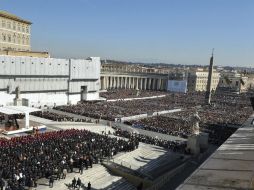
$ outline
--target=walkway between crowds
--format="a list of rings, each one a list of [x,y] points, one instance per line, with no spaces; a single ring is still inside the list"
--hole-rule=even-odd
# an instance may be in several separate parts
[[[186,141],[186,139],[183,139],[183,138],[170,135],[158,133],[157,132],[149,131],[141,129],[134,128],[130,126],[123,123],[116,123],[114,122],[101,119],[100,119],[99,123],[104,125],[108,125],[110,122],[112,127],[114,126],[123,130],[125,130],[131,132],[135,132],[135,133],[144,135],[152,137],[156,137],[163,140],[170,140],[172,141],[177,140],[182,141]],[[61,111],[52,109],[50,109],[46,111],[48,111],[59,114],[65,115],[76,118],[83,119],[90,119],[93,121],[97,120],[96,119],[90,118],[83,116],[66,112]]]

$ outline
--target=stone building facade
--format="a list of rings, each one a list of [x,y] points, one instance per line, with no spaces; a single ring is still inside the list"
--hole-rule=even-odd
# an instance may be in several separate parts
[[[97,100],[99,99],[100,77],[100,66],[101,62],[99,57],[92,57],[85,59],[70,59],[48,58],[44,58],[24,56],[20,56],[0,55],[0,106],[13,105],[13,100],[15,97],[17,87],[20,91],[20,97],[25,106],[35,106],[33,107],[45,106],[64,105],[68,103],[75,104],[79,101],[83,100],[88,101]]]
[[[0,49],[0,55],[4,55],[17,56],[26,56],[31,57],[46,58],[50,58],[50,56],[49,52],[45,52],[31,51],[21,51],[7,50],[3,50],[1,51]]]
[[[5,11],[0,11],[0,51],[6,50],[23,51],[30,51],[31,49],[30,41],[31,39],[31,22],[23,19],[7,12]]]
[[[166,90],[167,86],[168,77],[168,73],[164,70],[163,69],[151,68],[144,67],[136,65],[130,65],[124,64],[126,65],[116,64],[102,64],[101,67],[101,77],[100,82],[101,86],[101,90],[114,89],[128,89],[151,90],[162,90],[160,91]]]
[[[254,89],[254,76],[250,74],[242,74],[235,71],[225,71],[221,73],[221,77],[218,85],[220,90],[229,91],[239,93],[246,92]]]
[[[190,71],[188,74],[188,81],[187,83],[188,87],[188,91],[205,91],[207,90],[208,72],[209,74],[208,70],[201,69],[197,69],[197,70]],[[220,73],[216,71],[213,71],[212,78],[212,83],[211,90],[216,90],[220,79]]]

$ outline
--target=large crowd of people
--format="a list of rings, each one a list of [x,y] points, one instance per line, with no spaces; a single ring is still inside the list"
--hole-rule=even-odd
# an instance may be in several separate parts
[[[173,150],[171,151],[182,153],[186,153],[186,142],[180,141],[176,141],[164,140],[157,138],[144,135],[140,134],[132,133],[128,131],[115,128],[115,133],[113,133],[117,136],[124,137],[129,139],[133,139],[133,138],[139,141],[140,142],[147,143],[145,144],[150,144],[162,147],[168,149]]]
[[[253,111],[251,107],[249,97],[243,94],[243,95],[228,96],[222,95],[224,96],[218,95],[214,96],[212,100],[213,100],[211,105],[205,105],[198,107],[190,109],[191,108],[182,110],[184,111],[171,113],[166,116],[171,117],[172,117],[184,119],[188,118],[196,111],[198,111],[198,115],[199,115],[201,120],[200,123],[203,124],[212,124],[224,126],[237,126],[242,125],[251,114]]]
[[[28,187],[36,187],[38,179],[43,178],[49,178],[50,185],[54,179],[64,179],[68,173],[78,169],[82,175],[83,170],[93,166],[94,163],[99,163],[105,158],[111,157],[121,151],[131,151],[137,148],[140,142],[160,146],[175,152],[186,153],[186,142],[165,140],[140,134],[133,133],[114,127],[116,136],[127,138],[123,139],[112,138],[106,135],[97,134],[86,130],[81,130],[73,129],[42,133],[31,135],[16,137],[10,139],[0,138],[0,190],[6,182],[6,190],[22,190]],[[150,117],[126,122],[134,127],[165,134],[187,138],[193,131],[190,119],[197,110],[200,120],[200,130],[209,134],[209,142],[218,145],[222,144],[235,131],[237,127],[243,124],[253,111],[251,107],[248,94],[235,95],[213,94],[211,105],[205,105],[205,94],[200,92],[183,94],[179,93],[166,93],[149,91],[123,90],[117,90],[101,94],[108,99],[117,99],[141,96],[141,97],[165,94],[167,96],[161,98],[110,102],[105,101],[93,102],[81,102],[76,105],[58,106],[55,109],[97,119],[105,119],[113,122],[117,118],[147,113]],[[87,122],[91,122],[91,119],[80,119],[47,111],[34,112],[33,115],[55,121]],[[174,109],[181,108],[181,111],[168,114],[151,116],[151,113],[161,111]],[[16,115],[15,118],[23,119],[24,115]],[[3,113],[0,117],[0,122],[5,120]]]
[[[30,114],[32,115],[43,118],[55,121],[61,122],[65,121],[76,122],[91,122],[91,119],[80,119],[72,117],[65,115],[63,115],[47,111],[36,111],[38,112],[34,112]]]
[[[205,93],[201,92],[194,92],[185,94],[181,93],[169,93],[164,97],[153,99],[109,102],[82,102],[76,105],[62,106],[57,107],[56,109],[81,115],[99,119],[104,119],[113,121],[117,118],[125,117],[142,114],[147,114],[151,116],[151,113],[178,108],[182,108],[182,111],[168,114],[164,116],[160,116],[158,115],[138,120],[130,121],[129,124],[143,129],[186,138],[192,133],[192,125],[189,121],[191,116],[197,111],[200,118],[200,123],[201,130],[210,131],[211,141],[215,143],[214,134],[218,132],[218,129],[212,131],[211,126],[232,127],[237,127],[243,124],[252,112],[252,110],[248,94],[243,94],[239,95],[235,94],[213,94],[211,105],[207,105],[205,102]],[[229,135],[220,136],[222,135],[216,135],[219,138],[218,142],[222,142]],[[233,130],[229,129],[229,134],[232,134]],[[120,97],[124,91],[120,91]],[[220,130],[224,131],[227,130],[223,128]],[[124,93],[129,94],[128,90]],[[227,134],[227,132],[221,132]],[[113,97],[116,98],[121,98],[119,97]]]
[[[199,107],[188,108],[183,110],[179,112],[175,112],[161,116],[148,117],[148,118],[126,122],[134,127],[142,128],[143,129],[157,132],[171,135],[178,136],[185,138],[192,133],[192,124],[190,121],[190,119],[193,115],[197,111],[200,118],[200,131],[203,131],[209,133],[209,141],[214,144],[220,144],[224,142],[233,132],[235,132],[236,128],[243,124],[253,111],[250,105],[249,97],[246,95],[238,96],[240,95],[232,95],[228,96],[224,95],[215,95],[211,105],[203,105]]]
[[[209,134],[209,143],[216,145],[220,145],[225,141],[238,129],[234,127],[230,127],[218,125],[204,125],[202,126],[201,127],[201,131]]]
[[[118,139],[94,133],[84,130],[69,129],[26,136],[16,137],[9,139],[1,138],[0,143],[1,148],[0,151],[1,156],[0,159],[0,185],[7,181],[6,189],[17,190],[22,190],[26,187],[36,187],[38,178],[46,178],[53,179],[53,177],[59,179],[64,178],[68,172],[73,172],[74,168],[79,168],[79,170],[87,169],[93,165],[93,163],[97,163],[102,159],[116,154],[121,151],[132,151],[138,147],[138,141],[134,138],[127,140]]]
[[[23,119],[25,116],[25,114],[15,114],[11,115],[8,115],[8,119],[10,120],[17,119]],[[5,115],[0,113],[0,123],[1,123],[5,121]]]
[[[79,168],[81,163],[87,168],[104,157],[108,157],[113,155],[120,151],[128,151],[133,150],[138,147],[138,142],[142,142],[160,146],[177,152],[186,153],[186,144],[178,141],[168,141],[152,137],[116,129],[115,135],[128,138],[128,141],[111,138],[84,130],[72,130],[51,132],[29,136],[15,137],[9,140],[5,139],[0,139],[1,152],[0,163],[0,173],[1,181],[6,180],[10,189],[18,189],[22,187],[36,184],[38,178],[49,177],[54,175],[64,177],[66,170],[71,173],[74,167]],[[162,115],[158,115],[137,120],[129,121],[130,125],[140,128],[165,134],[187,138],[193,131],[190,121],[191,116],[197,111],[200,118],[200,130],[209,133],[209,142],[215,144],[221,144],[235,131],[237,126],[243,124],[252,112],[248,95],[233,95],[217,94],[213,95],[211,105],[206,105],[204,99],[204,93],[198,92],[189,94],[169,93],[163,98],[109,102],[104,101],[94,102],[81,102],[76,105],[61,106],[54,108],[56,109],[97,119],[105,119],[113,122],[117,118],[147,113],[145,114],[177,108],[181,108],[183,111]],[[90,122],[87,120],[74,118],[66,115],[62,115],[46,111],[32,113],[34,115],[56,121],[69,121]],[[119,94],[123,99],[122,91],[117,95],[108,96],[107,98],[118,98]],[[132,97],[134,92],[127,92],[125,97]],[[0,115],[0,120],[5,120],[4,115]],[[24,114],[18,117],[24,117]],[[147,95],[145,91],[143,95]]]
[[[127,122],[124,123],[131,125],[136,128],[140,128],[146,130],[152,131],[165,134],[186,138],[191,134],[193,133],[193,131],[192,124],[187,120],[186,119],[174,118],[163,116],[159,116],[157,117],[153,117]],[[201,123],[200,126],[200,132],[205,132],[209,134],[209,142],[212,144],[219,145],[223,143],[227,138],[231,136],[232,132],[233,134],[237,128],[236,127],[223,125],[215,124]]]
[[[192,129],[186,119],[181,119],[168,117],[162,116],[161,115],[159,116],[150,117],[139,120],[129,121],[131,122],[126,122],[127,124],[131,124],[133,127],[156,132],[166,134],[175,136],[179,136],[185,138],[192,133]]]
[[[128,101],[104,102],[106,101],[96,102],[81,102],[77,105],[59,106],[54,108],[63,111],[73,113],[85,116],[94,118],[99,119],[99,118],[113,121],[117,118],[125,117],[135,115],[146,114],[146,113],[150,114],[154,112],[169,110],[176,108],[182,107],[189,108],[195,106],[200,105],[200,101],[202,104],[202,99],[204,99],[201,93],[180,94],[176,93],[171,93],[164,97],[153,99],[132,100]]]

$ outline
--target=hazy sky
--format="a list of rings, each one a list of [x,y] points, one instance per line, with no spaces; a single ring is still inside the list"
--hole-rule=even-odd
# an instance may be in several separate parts
[[[49,51],[53,57],[66,57],[85,58],[89,56],[99,56],[103,59],[110,59],[149,62],[160,62],[182,64],[199,64],[203,65],[208,64],[212,48],[215,48],[215,65],[248,66],[254,67],[254,0],[0,0],[0,9],[8,11],[33,22],[32,29],[32,50]]]

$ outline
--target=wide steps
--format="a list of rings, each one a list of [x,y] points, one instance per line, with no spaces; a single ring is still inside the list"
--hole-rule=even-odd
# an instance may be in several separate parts
[[[139,148],[131,152],[127,152],[126,154],[119,156],[118,156],[112,161],[118,164],[132,169],[137,170],[141,168],[145,169],[150,168],[149,171],[157,167],[160,162],[160,158],[162,157],[166,157],[163,159],[166,159],[168,151],[159,147],[151,145],[140,143],[140,144]]]
[[[104,189],[107,190],[136,190],[136,187],[133,185],[122,179],[120,180],[119,180],[113,183],[109,186],[106,188]]]
[[[128,183],[124,178],[110,174],[108,170],[103,166],[99,164],[95,164],[94,166],[93,164],[93,168],[88,168],[88,170],[84,170],[82,175],[78,173],[78,169],[76,168],[75,168],[73,173],[68,173],[66,177],[66,179],[56,180],[54,184],[54,187],[50,189],[52,190],[67,189],[65,185],[71,183],[73,178],[75,177],[76,179],[79,177],[83,183],[87,186],[88,182],[92,183],[92,188],[97,189],[112,189],[117,190],[115,189],[131,190],[136,188],[133,185]],[[39,179],[37,190],[41,190],[48,189],[48,179]]]

